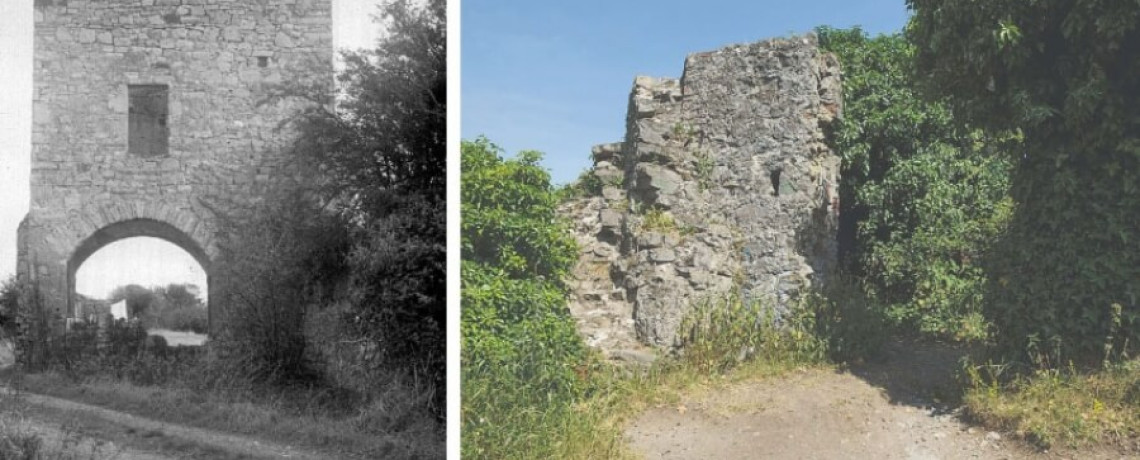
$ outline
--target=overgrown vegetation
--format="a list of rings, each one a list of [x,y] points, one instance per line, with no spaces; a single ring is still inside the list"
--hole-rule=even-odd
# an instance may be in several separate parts
[[[976,3],[909,0],[907,5],[915,12],[906,35],[916,46],[915,66],[926,90],[945,99],[967,122],[990,129],[1016,130],[1024,135],[1021,147],[1007,152],[1013,168],[1010,188],[1014,206],[1008,229],[1002,233],[988,260],[985,315],[994,325],[996,350],[1010,359],[1027,361],[1029,343],[1051,344],[1040,349],[1058,352],[1048,360],[1054,367],[1075,359],[1081,366],[1099,366],[1106,357],[1117,361],[1140,343],[1140,196],[1140,49],[1140,10],[1131,2],[1062,2],[1058,4],[1004,0]]]
[[[1140,447],[1136,440],[1140,437],[1140,366],[1135,360],[1121,364],[1114,364],[1097,373],[1082,373],[1073,368],[1039,369],[1029,374],[1018,375],[1006,366],[996,365],[969,367],[972,386],[963,400],[970,415],[989,426],[1017,433],[1045,448],[1056,446],[1084,447],[1097,442],[1108,442],[1134,449]],[[1004,372],[1015,374],[1012,378]]]
[[[1140,326],[1140,211],[1140,111],[1137,107],[1140,86],[1140,10],[1128,2],[1052,3],[1005,1],[955,3],[909,0],[907,5],[915,12],[905,34],[915,46],[915,72],[926,93],[944,99],[964,121],[987,129],[1016,131],[1023,140],[1005,153],[1011,166],[1010,191],[1012,203],[1007,229],[999,234],[985,260],[984,316],[993,328],[991,348],[999,364],[968,366],[974,385],[965,399],[971,412],[984,422],[1020,433],[1044,445],[1107,441],[1133,448],[1140,428],[1136,396],[1138,374],[1134,360]]]
[[[589,387],[574,371],[588,365],[589,358],[566,307],[567,290],[563,282],[576,258],[576,249],[565,223],[556,218],[555,209],[558,201],[548,175],[537,163],[541,156],[536,152],[522,152],[517,159],[502,159],[499,148],[484,138],[462,143],[462,268],[462,379],[464,386],[462,413],[463,456],[476,458],[565,458],[565,439],[574,436],[572,421],[581,416],[574,411]],[[551,433],[565,432],[552,440]]]
[[[844,114],[831,141],[842,156],[841,211],[841,255],[845,268],[859,281],[869,300],[900,331],[918,331],[928,336],[983,340],[987,329],[981,316],[986,275],[981,262],[1007,222],[1011,205],[1008,195],[1009,161],[1003,150],[1014,142],[1008,136],[995,138],[967,127],[955,119],[946,102],[925,100],[913,72],[915,48],[901,35],[868,36],[858,28],[843,30],[821,27],[817,31],[821,47],[838,55],[844,70]]]

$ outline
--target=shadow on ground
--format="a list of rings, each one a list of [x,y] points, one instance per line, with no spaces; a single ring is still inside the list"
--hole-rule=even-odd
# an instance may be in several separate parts
[[[963,359],[969,356],[977,357],[982,352],[980,347],[951,343],[929,342],[906,339],[890,339],[878,356],[863,363],[850,365],[846,370],[871,385],[883,389],[892,404],[907,405],[939,412],[951,412],[960,405],[965,381],[962,377]]]

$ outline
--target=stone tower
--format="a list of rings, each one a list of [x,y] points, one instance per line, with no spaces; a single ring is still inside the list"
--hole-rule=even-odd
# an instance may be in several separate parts
[[[196,258],[209,276],[216,251],[217,218],[202,200],[220,195],[235,202],[254,200],[277,170],[288,134],[274,130],[300,106],[298,101],[263,102],[274,84],[330,72],[333,55],[331,0],[35,0],[33,131],[30,211],[20,228],[18,276],[39,286],[41,317],[51,330],[59,330],[59,319],[72,315],[75,270],[94,252],[116,240],[138,236],[158,237],[178,245]]]
[[[624,142],[597,146],[593,152],[592,182],[600,184],[597,195],[569,203],[561,210],[575,222],[575,235],[582,250],[574,275],[570,306],[588,343],[609,352],[611,357],[636,356],[644,344],[667,348],[676,344],[680,323],[694,304],[732,292],[749,301],[760,301],[781,313],[793,299],[826,277],[836,265],[840,158],[825,141],[828,127],[841,114],[841,86],[838,60],[819,49],[813,35],[733,46],[688,56],[682,79],[638,77],[631,91]]]

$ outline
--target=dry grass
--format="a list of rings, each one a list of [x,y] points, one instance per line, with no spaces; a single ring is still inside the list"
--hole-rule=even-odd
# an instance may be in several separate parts
[[[1007,383],[999,383],[997,371],[987,372],[988,367],[974,367],[970,372],[974,387],[967,391],[964,401],[970,414],[988,426],[1013,432],[1046,448],[1056,445],[1068,447],[1085,447],[1098,444],[1108,444],[1131,450],[1140,450],[1140,362],[1133,361],[1091,373],[1083,373],[1072,369],[1062,370],[1055,369],[1038,371],[1031,375],[1018,377]]]

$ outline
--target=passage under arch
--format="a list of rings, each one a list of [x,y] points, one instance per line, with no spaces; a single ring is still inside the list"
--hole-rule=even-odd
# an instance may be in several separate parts
[[[75,311],[73,295],[76,285],[76,273],[86,260],[105,246],[124,239],[138,237],[148,237],[157,238],[171,243],[185,251],[199,263],[205,273],[209,285],[211,274],[211,262],[202,245],[185,233],[172,225],[158,220],[140,218],[118,222],[99,229],[82,241],[74,250],[68,260],[67,269],[68,291],[67,301],[68,311]]]

